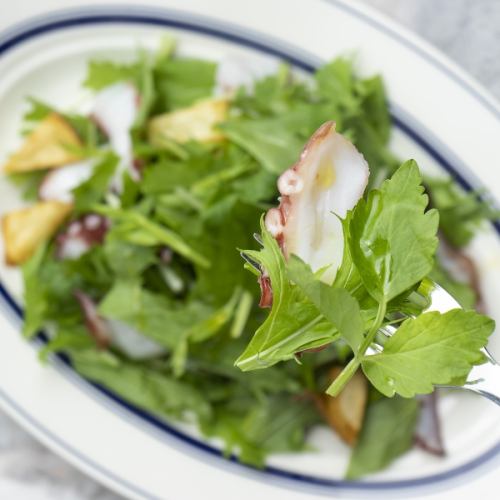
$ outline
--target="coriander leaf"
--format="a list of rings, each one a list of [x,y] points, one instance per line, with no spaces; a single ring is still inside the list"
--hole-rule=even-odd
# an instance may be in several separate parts
[[[461,309],[456,309],[443,314],[432,312],[425,313],[413,319],[406,320],[385,344],[382,353],[364,357],[362,363],[363,370],[373,385],[385,395],[390,397],[397,393],[405,397],[412,397],[416,394],[425,394],[433,391],[434,385],[450,383],[454,380],[466,377],[473,365],[484,363],[484,357],[480,350],[485,345],[495,326],[494,321],[473,311],[465,311]]]
[[[283,360],[291,359],[305,345],[312,347],[326,344],[338,338],[338,333],[336,329],[330,322],[326,321],[315,305],[308,300],[300,288],[290,282],[287,275],[284,257],[276,241],[269,233],[261,221],[262,238],[264,247],[259,251],[246,251],[245,253],[258,262],[270,277],[273,294],[273,302],[270,314],[254,335],[247,347],[234,364],[244,371],[265,368]]]
[[[424,211],[427,205],[427,196],[423,194],[420,175],[417,164],[413,161],[408,161],[399,168],[390,180],[385,181],[379,190],[374,189],[370,192],[366,201],[362,198],[355,208],[349,225],[350,231],[350,252],[364,285],[374,299],[380,302],[387,302],[415,284],[429,273],[433,266],[433,258],[438,242],[436,235],[438,220],[437,210]]]
[[[385,468],[398,457],[410,449],[413,445],[413,437],[416,426],[419,409],[418,402],[414,399],[405,399],[397,397],[390,399],[382,398],[372,402],[368,406],[360,436],[352,453],[346,477],[352,480]]]
[[[341,336],[351,347],[356,352],[363,340],[364,326],[364,322],[362,318],[358,302],[346,289],[330,286],[320,281],[312,272],[309,266],[293,254],[288,263],[288,275],[293,282],[298,285],[309,300],[314,303],[323,316],[332,323],[339,332]]]

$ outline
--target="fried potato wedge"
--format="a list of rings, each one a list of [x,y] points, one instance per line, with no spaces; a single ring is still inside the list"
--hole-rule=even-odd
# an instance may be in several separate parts
[[[56,113],[52,113],[42,120],[38,125],[27,137],[25,141],[17,152],[12,155],[2,169],[8,173],[25,172],[34,170],[58,167],[70,163],[79,159],[78,155],[71,151],[71,147],[81,147],[82,143],[79,137],[67,121]]]
[[[161,147],[168,140],[172,140],[179,143],[183,143],[193,140],[201,142],[216,142],[224,139],[224,135],[215,129],[215,125],[222,122],[226,119],[229,105],[227,99],[206,99],[196,103],[192,106],[156,116],[149,123],[148,130],[149,140],[152,144]]]
[[[358,371],[337,397],[331,397],[327,395],[322,395],[319,403],[320,409],[329,425],[333,428],[344,441],[351,446],[355,444],[362,426],[368,394],[368,386],[367,381],[361,371]],[[329,374],[332,381],[342,372],[342,367],[334,367]]]
[[[2,220],[2,230],[4,239],[5,253],[5,260],[8,265],[17,265],[21,264],[31,257],[36,250],[40,243],[52,236],[72,210],[72,204],[64,203],[57,201],[46,201],[39,202],[30,207],[11,212],[5,215]]]

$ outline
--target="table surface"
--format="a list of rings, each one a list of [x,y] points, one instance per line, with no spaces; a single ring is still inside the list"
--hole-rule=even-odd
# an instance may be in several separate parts
[[[471,74],[500,100],[500,4],[499,0],[439,0],[440,15],[436,16],[436,0],[361,0],[403,24],[437,47]],[[121,498],[87,477],[37,442],[8,417],[0,412],[0,498],[22,500],[116,500]],[[67,4],[71,6],[71,0],[66,0]],[[39,0],[42,5],[46,0]]]

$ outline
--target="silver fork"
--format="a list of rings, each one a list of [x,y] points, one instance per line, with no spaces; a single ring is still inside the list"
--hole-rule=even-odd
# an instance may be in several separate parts
[[[500,406],[500,366],[485,346],[482,351],[487,361],[483,364],[474,366],[468,376],[465,385],[461,386],[439,386],[454,389],[463,389],[474,392],[483,396]],[[460,304],[445,290],[439,285],[426,278],[425,284],[429,294],[430,304],[423,312],[435,311],[443,313],[453,309],[461,308]],[[388,338],[394,334],[397,328],[389,324],[378,331]],[[380,351],[380,346],[374,345],[366,351],[369,354],[375,354]]]
[[[466,383],[462,386],[438,386],[453,389],[464,389],[481,395],[500,406],[500,365],[486,347],[481,350],[487,361],[480,365],[475,365],[468,375]],[[443,313],[453,309],[461,308],[460,304],[444,289],[438,284],[425,277],[423,284],[426,290],[426,295],[429,300],[429,306],[422,312],[428,312],[435,311]],[[379,333],[388,338],[396,332],[397,327],[391,325],[387,325],[379,330]],[[261,268],[259,264],[243,252],[240,254],[248,264],[260,272]],[[382,351],[382,347],[374,342],[371,347],[366,350],[367,354],[376,354]],[[260,235],[253,234],[257,241],[261,244]]]

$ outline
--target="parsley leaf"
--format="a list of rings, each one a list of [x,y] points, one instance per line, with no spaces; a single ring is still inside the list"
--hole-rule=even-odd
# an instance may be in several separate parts
[[[422,279],[431,271],[434,262],[433,258],[438,242],[436,235],[438,223],[438,214],[436,210],[425,211],[428,199],[423,193],[422,179],[415,161],[408,161],[399,168],[390,180],[385,181],[379,190],[371,190],[366,201],[362,199],[355,208],[350,224],[350,247],[351,255],[367,290],[377,301],[386,303],[412,286]]]
[[[364,357],[362,364],[363,370],[373,385],[386,396],[392,396],[397,393],[405,397],[412,397],[416,394],[424,394],[432,392],[434,384],[447,384],[457,379],[465,379],[473,365],[484,362],[484,357],[480,351],[485,345],[494,328],[494,321],[475,312],[456,309],[443,314],[435,312],[425,313],[414,319],[407,319],[385,344],[382,353]]]

